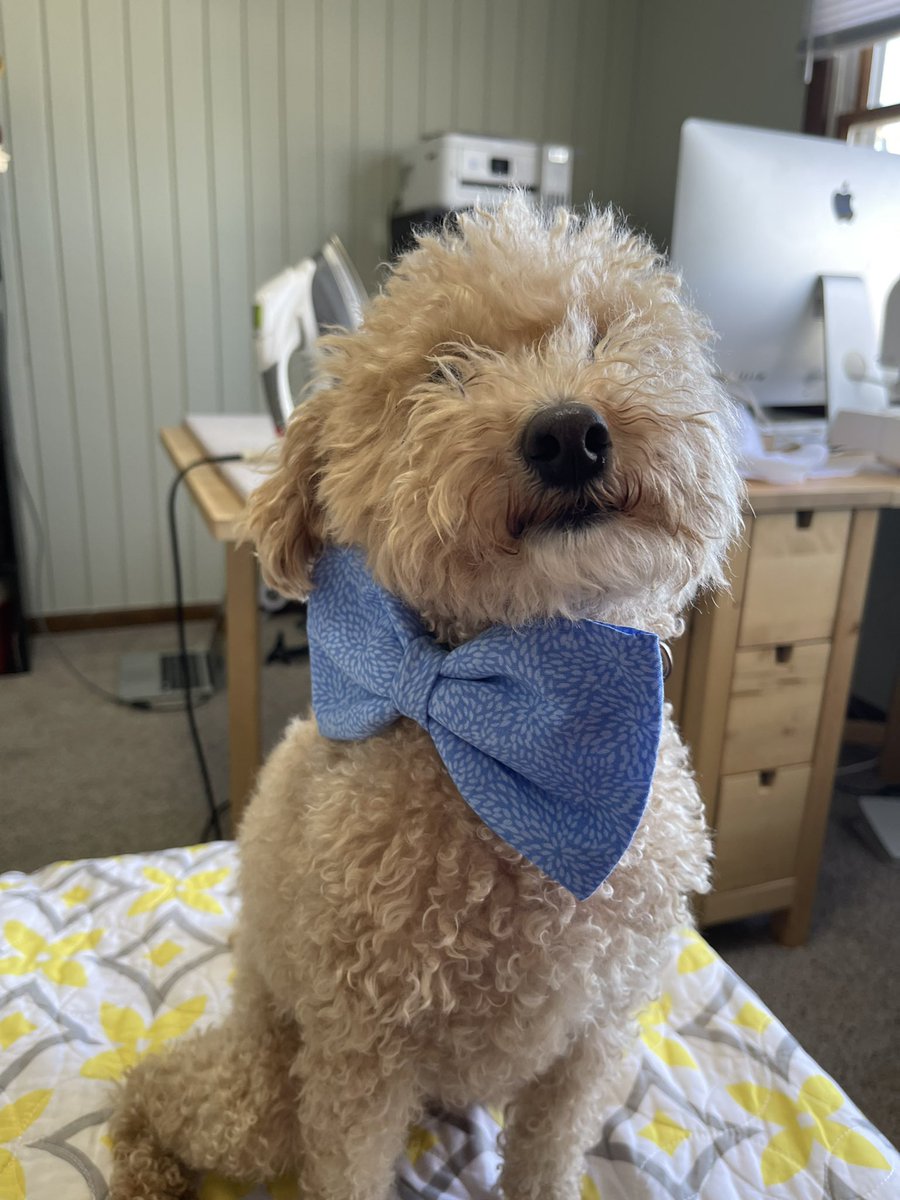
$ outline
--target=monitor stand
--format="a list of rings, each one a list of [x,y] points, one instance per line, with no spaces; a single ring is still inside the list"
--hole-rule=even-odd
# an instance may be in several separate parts
[[[842,410],[876,412],[887,407],[887,387],[875,381],[878,360],[875,328],[873,323],[864,280],[858,276],[822,275],[820,281],[824,328],[825,372],[828,418],[832,420]]]
[[[869,453],[894,466],[900,467],[900,407],[889,407],[889,385],[877,380],[878,364],[876,338],[864,282],[859,276],[828,276],[820,278],[824,320],[826,389],[829,426],[828,440],[830,445],[844,449]]]

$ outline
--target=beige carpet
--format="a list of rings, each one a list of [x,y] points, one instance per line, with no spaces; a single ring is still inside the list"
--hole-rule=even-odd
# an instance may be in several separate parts
[[[67,671],[44,639],[34,642],[34,671],[28,676],[0,678],[0,869],[31,869],[53,860],[134,852],[196,842],[205,824],[206,812],[183,713],[151,714],[117,707],[86,691]],[[772,942],[764,922],[742,923],[708,931],[709,940],[882,1131],[896,1143],[900,1138],[900,977],[897,965],[900,922],[900,873],[871,854],[848,825],[856,809],[850,796],[838,795],[830,825],[812,936],[806,947],[787,951]],[[58,636],[56,642],[94,681],[114,689],[119,655],[134,650],[174,650],[175,640],[171,625]],[[271,665],[264,671],[264,726],[267,749],[277,739],[287,720],[308,705],[308,674],[305,664]],[[218,797],[227,795],[225,694],[218,694],[197,713]],[[280,628],[291,638],[291,622],[266,622],[263,633],[266,649]],[[191,645],[205,646],[210,627],[194,623],[190,632]],[[858,787],[860,775],[847,778]]]

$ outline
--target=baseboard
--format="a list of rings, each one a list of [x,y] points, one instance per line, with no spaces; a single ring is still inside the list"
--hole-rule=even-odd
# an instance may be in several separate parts
[[[30,633],[51,632],[69,632],[171,622],[175,620],[176,610],[174,605],[56,614],[49,614],[41,618],[29,617],[27,622]],[[214,603],[198,603],[184,606],[186,620],[212,619],[218,615],[221,605]]]

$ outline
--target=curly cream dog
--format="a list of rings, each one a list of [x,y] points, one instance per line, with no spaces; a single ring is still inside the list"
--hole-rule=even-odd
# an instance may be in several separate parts
[[[113,1200],[193,1195],[197,1172],[211,1167],[242,1179],[268,1179],[298,1169],[304,1200],[385,1200],[406,1129],[427,1102],[508,1104],[502,1191],[507,1200],[575,1200],[605,1085],[635,1033],[635,1015],[655,994],[671,931],[688,919],[686,895],[707,887],[709,845],[685,750],[667,711],[650,801],[634,840],[600,890],[581,903],[493,834],[460,798],[425,731],[406,719],[364,742],[328,742],[312,720],[295,721],[265,767],[240,831],[242,896],[233,1011],[224,1023],[145,1061],[130,1075],[116,1116]],[[302,404],[290,423],[276,471],[254,497],[249,521],[266,579],[287,595],[306,595],[317,553],[326,541],[363,548],[375,579],[415,607],[443,643],[456,644],[497,623],[513,626],[550,616],[589,617],[673,637],[698,586],[722,584],[722,560],[740,525],[741,487],[734,462],[734,415],[712,372],[704,328],[649,245],[618,226],[611,213],[543,218],[516,197],[497,210],[463,217],[458,230],[423,238],[371,304],[360,332],[328,339],[324,387]],[[523,432],[537,413],[562,409],[603,422],[611,445],[606,469],[575,491],[549,483],[522,454]]]

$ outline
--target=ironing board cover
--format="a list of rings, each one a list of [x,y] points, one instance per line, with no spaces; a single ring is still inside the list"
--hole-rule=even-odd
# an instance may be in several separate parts
[[[14,1200],[103,1200],[112,1159],[106,1123],[115,1081],[141,1056],[222,1017],[228,1008],[232,967],[228,938],[236,916],[235,849],[228,842],[135,856],[54,864],[31,875],[13,873],[0,877],[0,1199]],[[675,939],[659,997],[641,1016],[641,1041],[610,1086],[605,1106],[596,1113],[596,1140],[584,1162],[582,1200],[821,1200],[900,1197],[897,1153],[750,990],[694,931],[685,930]],[[488,1200],[498,1172],[497,1138],[501,1114],[475,1107],[461,1114],[434,1113],[410,1131],[406,1151],[398,1163],[396,1195],[400,1200]],[[295,1182],[287,1178],[256,1189],[210,1175],[202,1184],[202,1200],[297,1197]]]

